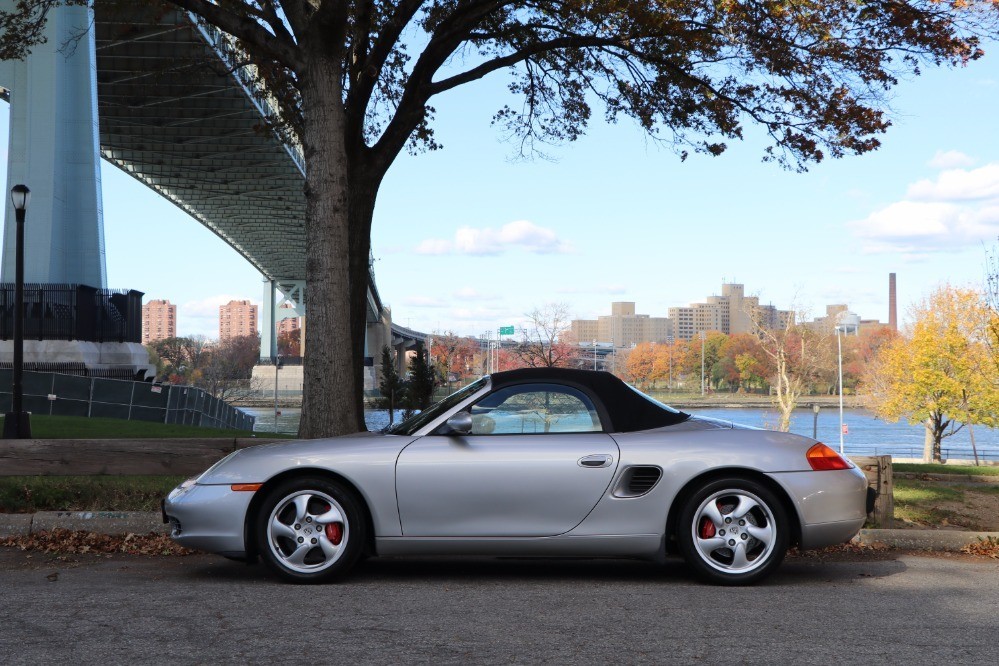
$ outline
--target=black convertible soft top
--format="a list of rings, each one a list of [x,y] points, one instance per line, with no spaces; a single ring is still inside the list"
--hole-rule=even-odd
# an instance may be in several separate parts
[[[632,432],[674,425],[689,419],[689,414],[667,408],[633,389],[613,374],[603,371],[556,368],[527,368],[491,374],[492,389],[516,384],[541,382],[568,385],[584,391],[600,403],[610,421],[608,432]]]

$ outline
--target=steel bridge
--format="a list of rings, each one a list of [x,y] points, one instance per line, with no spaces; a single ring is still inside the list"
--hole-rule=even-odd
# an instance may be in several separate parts
[[[105,159],[176,204],[233,247],[263,275],[265,280],[261,356],[276,355],[275,319],[304,315],[305,278],[305,199],[303,191],[304,163],[299,147],[282,141],[266,125],[268,96],[240,61],[230,38],[215,29],[198,24],[187,12],[154,10],[139,4],[126,8],[119,2],[113,10],[97,1],[95,9],[96,68],[100,151]],[[378,343],[391,338],[387,324],[372,272],[368,300],[369,339],[369,357],[377,355]],[[290,302],[292,309],[276,307]]]

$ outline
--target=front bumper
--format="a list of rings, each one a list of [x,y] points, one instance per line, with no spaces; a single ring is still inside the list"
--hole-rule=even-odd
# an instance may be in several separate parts
[[[195,484],[187,488],[177,488],[164,500],[162,508],[165,520],[172,525],[171,536],[180,546],[231,556],[239,556],[245,553],[244,528],[248,508],[254,492],[233,491],[229,485],[203,485]]]

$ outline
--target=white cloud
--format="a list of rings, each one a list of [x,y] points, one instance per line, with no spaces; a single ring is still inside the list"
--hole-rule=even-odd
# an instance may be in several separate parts
[[[440,239],[428,239],[419,243],[415,250],[417,254],[432,255],[440,255],[452,253],[452,242]]]
[[[999,234],[999,163],[992,163],[976,169],[953,169],[940,173],[935,180],[921,180],[909,186],[906,197],[847,225],[861,241],[861,250],[865,253],[902,253],[903,259],[918,261],[930,253],[952,251],[995,239]]]
[[[991,163],[973,170],[953,169],[942,172],[935,181],[924,179],[909,186],[907,193],[908,198],[921,201],[968,201],[992,199],[999,199],[999,163]]]
[[[403,304],[412,307],[425,307],[429,308],[440,307],[444,307],[448,304],[441,299],[424,296],[411,296],[403,299]]]
[[[478,302],[485,301],[493,301],[501,299],[498,295],[492,294],[484,294],[471,287],[466,286],[451,293],[453,297],[457,300],[474,301]]]
[[[977,163],[975,159],[959,151],[953,150],[947,151],[937,151],[927,164],[932,167],[941,170],[970,167]]]
[[[419,243],[415,250],[419,254],[435,255],[446,254],[460,254],[482,256],[493,256],[502,254],[510,250],[517,249],[536,254],[566,253],[571,251],[571,247],[567,242],[560,240],[553,230],[539,226],[527,220],[520,220],[508,223],[499,229],[464,226],[457,229],[453,240],[439,239],[428,239]]]

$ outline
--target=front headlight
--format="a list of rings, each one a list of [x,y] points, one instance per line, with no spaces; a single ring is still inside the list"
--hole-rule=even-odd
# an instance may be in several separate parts
[[[198,477],[196,476],[188,479],[183,482],[169,493],[168,500],[173,500],[181,496],[190,490],[196,484]]]

